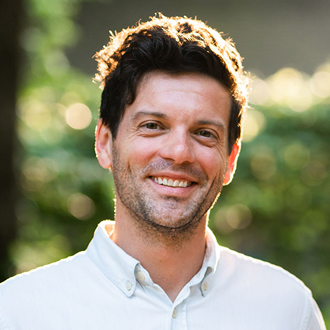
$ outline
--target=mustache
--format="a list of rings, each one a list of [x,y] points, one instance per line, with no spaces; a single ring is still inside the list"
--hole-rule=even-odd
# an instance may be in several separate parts
[[[164,159],[160,159],[148,164],[143,170],[144,175],[148,175],[148,173],[165,171],[169,171],[173,173],[181,174],[185,174],[193,178],[197,181],[204,181],[208,179],[207,175],[200,169],[196,168],[194,165],[190,164],[174,164],[172,161]]]

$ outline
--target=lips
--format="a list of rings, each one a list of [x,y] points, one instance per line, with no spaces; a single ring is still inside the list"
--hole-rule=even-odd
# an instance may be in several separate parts
[[[186,188],[187,187],[191,186],[193,182],[188,181],[184,180],[173,179],[161,177],[152,177],[152,180],[161,185],[172,187]]]

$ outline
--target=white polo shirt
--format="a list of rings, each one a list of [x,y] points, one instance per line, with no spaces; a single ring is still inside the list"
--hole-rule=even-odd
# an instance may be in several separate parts
[[[311,330],[326,329],[321,314],[309,291],[302,282],[281,268],[251,258],[217,245],[215,238],[209,229],[207,235],[207,248],[202,268],[184,287],[173,303],[160,286],[154,283],[147,272],[138,261],[127,254],[108,237],[105,226],[109,222],[105,221],[100,223],[87,250],[55,263],[9,279],[0,285],[0,330],[40,330],[93,329],[97,330],[128,329],[158,330],[165,329],[182,330],[187,329],[206,330],[210,329],[237,330]]]

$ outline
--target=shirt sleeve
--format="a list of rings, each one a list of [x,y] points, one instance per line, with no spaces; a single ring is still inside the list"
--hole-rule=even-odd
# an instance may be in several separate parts
[[[306,327],[302,328],[305,330],[326,330],[326,327],[321,313],[319,308],[317,304],[313,298],[311,298],[311,302],[309,319],[307,320]]]

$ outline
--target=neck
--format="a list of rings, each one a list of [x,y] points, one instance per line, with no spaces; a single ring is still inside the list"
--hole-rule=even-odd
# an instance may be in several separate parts
[[[117,214],[114,228],[107,228],[109,234],[113,241],[127,253],[139,261],[144,268],[148,271],[154,283],[158,284],[166,293],[173,302],[182,289],[200,269],[204,258],[206,242],[206,215],[199,223],[190,234],[180,238],[180,234],[173,232],[172,238],[167,237],[162,240],[154,231],[152,235],[139,226],[134,225],[130,222],[126,221],[124,216],[119,218]]]

